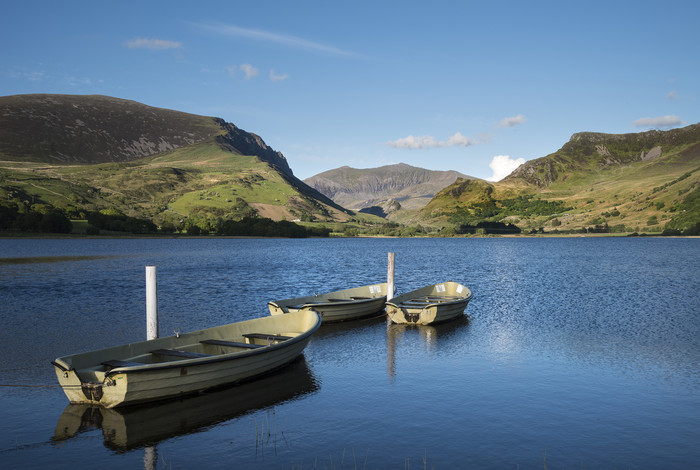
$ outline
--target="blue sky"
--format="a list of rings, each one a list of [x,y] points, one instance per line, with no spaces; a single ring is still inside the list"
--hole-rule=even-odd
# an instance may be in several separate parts
[[[463,1],[292,1],[94,2],[7,2],[0,16],[1,59],[0,64],[0,96],[30,93],[103,94],[138,101],[149,105],[222,118],[259,136],[286,156],[296,176],[303,178],[344,165],[366,169],[399,162],[435,170],[453,170],[484,179],[500,179],[517,163],[556,152],[576,131],[626,133],[679,127],[700,122],[700,1],[483,2]]]

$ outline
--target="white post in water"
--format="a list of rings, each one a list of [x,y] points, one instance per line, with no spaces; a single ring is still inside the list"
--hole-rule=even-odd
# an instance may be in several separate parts
[[[157,286],[157,281],[156,266],[146,266],[146,304],[147,340],[150,340],[158,338],[158,309]]]
[[[387,301],[392,299],[394,294],[394,282],[395,260],[395,252],[388,252],[388,261],[387,284]]]

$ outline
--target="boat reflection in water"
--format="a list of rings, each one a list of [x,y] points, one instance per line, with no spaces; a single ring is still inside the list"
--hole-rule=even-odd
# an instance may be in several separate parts
[[[436,350],[440,345],[440,343],[445,342],[458,331],[462,328],[468,326],[470,320],[467,315],[462,315],[453,320],[433,325],[403,324],[396,324],[387,319],[386,326],[387,348],[387,363],[389,376],[393,378],[396,373],[396,362],[401,347],[406,347],[414,349],[423,345],[427,353]],[[416,337],[420,338],[420,341],[415,341]]]
[[[146,446],[153,446],[159,442],[176,436],[204,431],[216,425],[256,411],[309,395],[319,391],[319,385],[302,357],[275,373],[261,378],[224,389],[200,394],[196,396],[145,405],[111,409],[83,404],[69,404],[58,420],[53,440],[62,441],[92,430],[102,429],[105,446],[118,452]]]

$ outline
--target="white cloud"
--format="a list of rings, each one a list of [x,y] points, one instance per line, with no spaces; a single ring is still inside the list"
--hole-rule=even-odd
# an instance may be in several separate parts
[[[475,139],[470,138],[463,135],[459,132],[456,132],[455,134],[449,137],[447,141],[446,146],[462,146],[466,147],[478,143]]]
[[[635,120],[632,124],[636,127],[648,127],[653,128],[672,127],[677,126],[682,124],[683,122],[680,117],[671,115],[662,116],[651,118],[643,118]]]
[[[494,156],[489,166],[494,174],[489,178],[486,179],[493,182],[499,181],[507,176],[526,161],[524,158],[513,159],[507,155]]]
[[[674,90],[673,90],[669,92],[666,97],[668,99],[676,99],[677,97],[677,92]]]
[[[255,77],[259,74],[259,70],[255,67],[250,64],[245,64],[239,65],[235,65],[227,66],[226,69],[230,77],[233,78],[237,75],[238,71],[242,71],[244,75],[243,79],[247,80],[251,79]]]
[[[177,49],[182,48],[182,43],[174,41],[158,39],[141,38],[137,38],[127,42],[126,44],[128,48],[133,49],[165,50],[170,49]]]
[[[241,64],[240,69],[244,72],[245,76],[244,78],[247,80],[252,78],[258,75],[259,72],[258,69],[249,64]]]
[[[273,69],[271,69],[269,74],[270,78],[271,81],[276,82],[283,81],[289,78],[289,75],[286,74],[282,75],[277,75],[275,74]]]
[[[210,24],[196,24],[197,27],[225,36],[237,37],[241,37],[262,42],[267,42],[281,45],[287,47],[314,52],[319,52],[339,56],[353,56],[353,54],[334,47],[315,42],[294,36],[279,34],[268,31],[244,28],[232,25]]]
[[[417,149],[434,147],[438,146],[438,143],[434,137],[430,136],[417,136],[409,135],[409,136],[392,141],[388,142],[388,146],[396,148],[400,148]]]
[[[522,124],[527,120],[523,114],[518,114],[520,115],[509,117],[504,118],[495,126],[498,128],[509,127],[513,127]]]
[[[466,147],[471,145],[478,144],[478,140],[464,136],[459,132],[457,132],[445,141],[439,141],[432,136],[415,136],[411,135],[387,143],[390,147],[397,148],[417,149],[443,147],[448,147],[461,146]]]

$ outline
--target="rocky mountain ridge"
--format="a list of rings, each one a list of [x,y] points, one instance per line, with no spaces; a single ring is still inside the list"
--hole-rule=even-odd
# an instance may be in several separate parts
[[[653,130],[639,133],[621,134],[610,134],[590,132],[582,132],[573,134],[569,141],[557,151],[547,156],[528,161],[519,167],[503,180],[506,182],[523,181],[541,188],[545,188],[558,181],[564,181],[574,172],[598,171],[632,164],[636,162],[647,162],[685,147],[678,156],[683,159],[691,159],[700,157],[700,123],[666,131]]]
[[[458,178],[472,178],[455,171],[433,171],[401,163],[376,168],[364,169],[357,169],[346,166],[318,174],[303,181],[329,197],[342,206],[354,210],[358,210],[389,205],[396,207],[391,201],[399,202],[400,207],[412,209],[420,208],[427,204],[438,191],[454,182]]]

